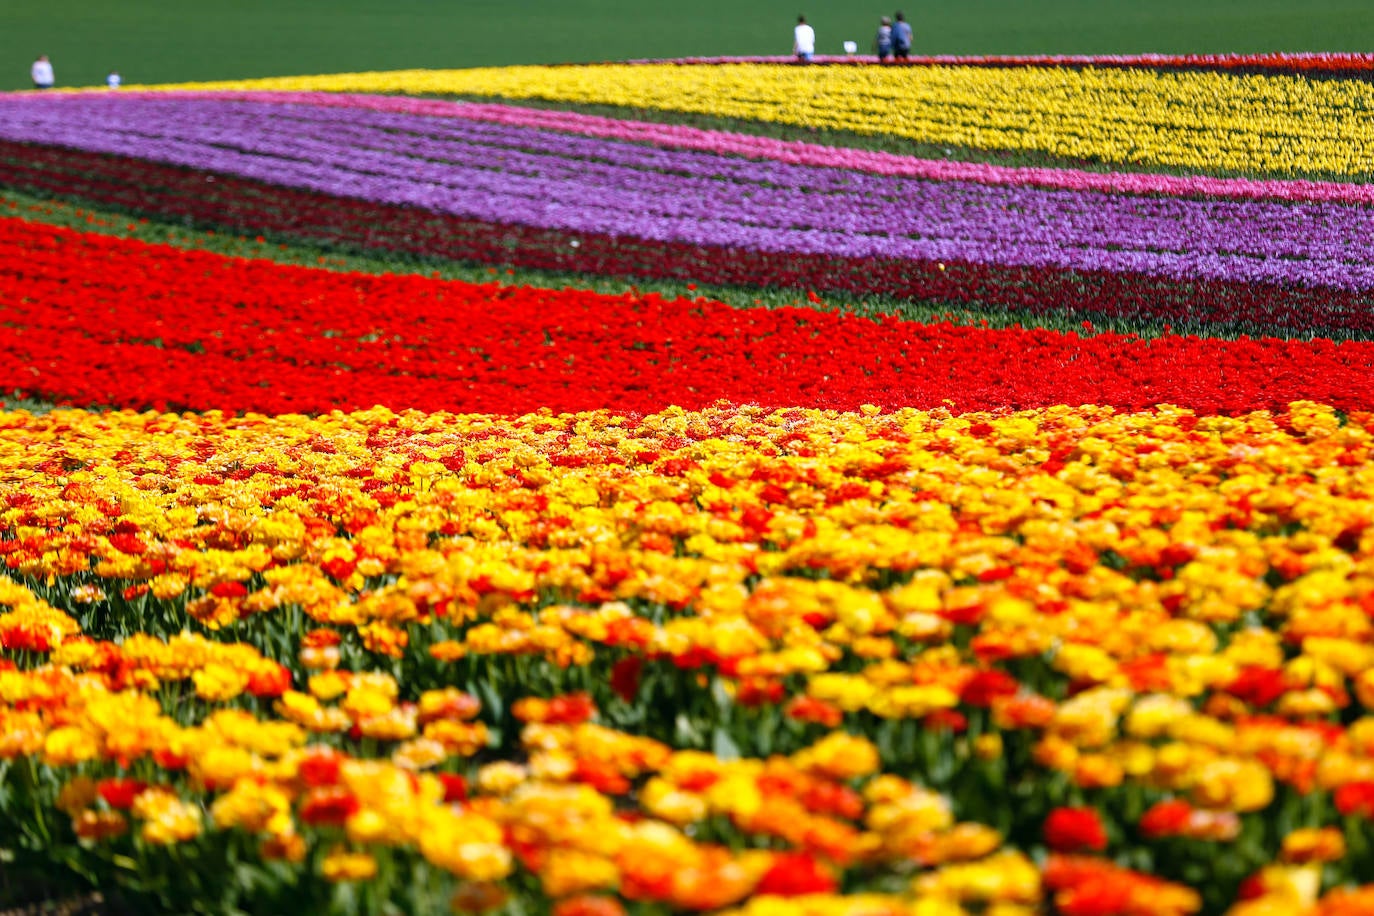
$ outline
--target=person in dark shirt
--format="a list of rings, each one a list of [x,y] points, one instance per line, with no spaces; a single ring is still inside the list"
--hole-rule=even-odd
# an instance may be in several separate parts
[[[893,55],[895,60],[909,60],[913,37],[911,25],[906,21],[903,13],[899,11],[895,15],[895,22],[892,26],[892,33]]]

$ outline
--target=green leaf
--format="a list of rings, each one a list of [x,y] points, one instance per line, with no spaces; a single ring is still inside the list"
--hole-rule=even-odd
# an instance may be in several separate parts
[[[695,748],[700,746],[702,742],[702,737],[688,716],[680,712],[674,719],[674,742],[678,747]]]
[[[715,755],[722,760],[735,760],[740,758],[741,754],[737,745],[726,729],[717,725],[713,732],[712,748]]]

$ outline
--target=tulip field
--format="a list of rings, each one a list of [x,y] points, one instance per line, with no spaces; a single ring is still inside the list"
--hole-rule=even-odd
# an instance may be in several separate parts
[[[750,58],[365,73],[0,95],[0,883],[0,907],[93,898],[105,914],[621,916],[1340,916],[1374,912],[1374,55],[920,58],[905,66]]]

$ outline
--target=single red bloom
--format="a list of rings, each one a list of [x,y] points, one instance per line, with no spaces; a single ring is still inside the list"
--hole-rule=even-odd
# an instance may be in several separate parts
[[[298,775],[304,784],[311,787],[334,786],[338,781],[342,756],[328,749],[318,748],[307,752],[298,765]]]
[[[120,552],[133,555],[140,555],[146,552],[148,548],[137,536],[131,533],[115,533],[108,537],[110,545]]]
[[[1253,900],[1266,895],[1265,884],[1261,873],[1254,873],[1243,880],[1237,889],[1237,900]]]
[[[1374,818],[1374,781],[1358,781],[1341,786],[1334,792],[1334,801],[1337,809],[1342,815]]]
[[[1059,892],[1055,897],[1056,910],[1063,916],[1120,916],[1124,914],[1135,913],[1136,891],[1130,883],[1103,878],[1096,878]]]
[[[629,646],[639,648],[647,647],[653,637],[654,626],[649,622],[641,618],[634,617],[612,620],[607,626],[606,644],[613,646]]]
[[[188,755],[178,753],[164,748],[153,751],[153,758],[155,763],[164,770],[179,770],[185,768],[189,762]]]
[[[612,691],[626,703],[630,703],[634,700],[639,688],[644,660],[638,656],[629,656],[615,663],[611,670],[609,683]]]
[[[1051,849],[1061,852],[1084,851],[1101,851],[1105,849],[1108,841],[1105,829],[1096,810],[1088,807],[1060,807],[1051,811],[1044,824],[1044,837]]]
[[[339,786],[322,786],[310,790],[301,805],[300,816],[303,822],[317,826],[327,825],[340,826],[353,814],[360,810],[360,802],[351,792]]]
[[[289,669],[279,664],[275,664],[271,667],[260,669],[251,673],[247,689],[252,695],[260,697],[272,697],[279,696],[292,686],[292,675]]]
[[[687,773],[677,779],[678,786],[687,792],[703,792],[719,781],[721,776],[716,773],[705,771],[696,771]]]
[[[340,644],[342,637],[337,631],[325,628],[318,628],[305,633],[302,638],[301,642],[302,648],[324,648],[336,646]]]
[[[589,720],[596,712],[596,707],[588,694],[581,692],[551,698],[549,702],[549,712],[546,722],[560,724],[578,724]]]
[[[853,820],[859,819],[864,814],[864,802],[862,796],[847,786],[838,783],[822,780],[814,783],[799,792],[799,798],[808,810],[819,814],[832,815]]]
[[[769,869],[764,873],[756,888],[756,893],[790,897],[811,894],[834,892],[838,885],[834,875],[808,854],[795,852],[778,854]]]
[[[468,796],[468,787],[467,780],[460,774],[438,773],[437,776],[444,788],[444,802],[449,803],[466,801]]]
[[[767,704],[776,704],[782,701],[786,693],[786,688],[782,681],[769,678],[756,678],[750,677],[740,682],[736,697],[737,702],[743,707],[758,707]]]
[[[797,696],[788,702],[784,710],[785,715],[798,721],[820,724],[832,728],[836,727],[843,721],[844,713],[838,706],[806,696]]]
[[[980,602],[953,608],[944,608],[937,611],[937,615],[955,625],[973,625],[978,623],[983,617],[985,613],[985,606]]]
[[[941,731],[946,730],[961,734],[967,729],[968,723],[967,717],[956,710],[944,709],[937,709],[928,714],[921,720],[923,725],[930,731]]]
[[[1172,687],[1172,679],[1167,665],[1168,657],[1165,653],[1152,653],[1121,664],[1122,673],[1128,678],[1133,689],[1140,692],[1169,691]]]
[[[578,759],[572,777],[577,781],[589,785],[603,795],[623,795],[631,789],[631,782],[609,762],[585,759]]]
[[[350,577],[356,568],[356,561],[342,558],[331,558],[320,563],[319,568],[338,582],[342,582]]]
[[[113,808],[124,810],[131,808],[136,797],[147,788],[147,783],[141,780],[126,778],[106,778],[97,783],[97,790],[101,797]]]
[[[1012,675],[1000,670],[993,669],[977,672],[964,685],[960,692],[960,702],[977,707],[989,707],[997,697],[1015,696],[1019,689],[1019,683]]]
[[[1185,831],[1192,813],[1192,808],[1186,801],[1175,799],[1160,802],[1154,805],[1143,814],[1139,822],[1139,827],[1143,835],[1150,838],[1155,838],[1182,835]]]
[[[220,598],[238,598],[246,596],[248,592],[247,588],[241,582],[231,581],[218,583],[210,588],[210,594]]]
[[[1286,692],[1288,686],[1285,674],[1282,670],[1252,666],[1241,669],[1234,681],[1226,687],[1226,691],[1257,708],[1265,707],[1274,702]]]

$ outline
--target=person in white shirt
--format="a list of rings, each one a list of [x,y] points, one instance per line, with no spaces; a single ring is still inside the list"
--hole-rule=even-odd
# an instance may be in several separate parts
[[[35,89],[51,89],[54,85],[54,71],[47,55],[42,55],[31,65],[31,77]]]
[[[806,21],[805,15],[800,15],[794,31],[794,45],[793,50],[799,62],[811,62],[815,52],[815,31]]]
[[[106,84],[109,89],[118,89],[122,81],[120,74],[115,70],[111,70],[106,78]]]

